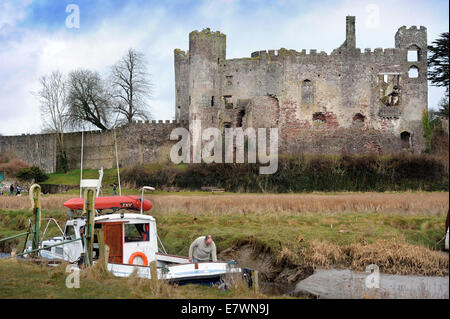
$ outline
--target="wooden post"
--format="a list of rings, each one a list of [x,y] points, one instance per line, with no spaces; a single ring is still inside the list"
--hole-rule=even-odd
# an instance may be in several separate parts
[[[105,252],[104,236],[104,232],[103,228],[101,229],[97,229],[95,230],[97,237],[99,248],[99,252],[98,261],[103,265],[101,266],[105,266],[107,265],[107,261],[105,264],[105,258],[104,260]]]
[[[32,205],[32,209],[34,216],[34,224],[32,232],[32,250],[38,249],[39,247],[39,230],[41,221],[40,200],[41,188],[38,184],[34,184],[30,187],[29,194]],[[38,252],[34,252],[30,254],[32,257],[36,257]]]
[[[105,247],[104,250],[104,259],[106,270],[107,268],[107,266],[109,258],[109,254],[110,250],[109,246],[105,244],[104,247]]]
[[[95,188],[85,188],[84,190],[83,197],[84,199],[83,212],[86,216],[87,221],[86,228],[84,236],[86,241],[85,250],[85,260],[88,266],[91,266],[93,263],[93,250],[94,232],[95,202]]]
[[[259,292],[259,274],[258,270],[253,270],[252,272],[253,290],[254,294],[258,294]]]
[[[157,272],[156,261],[152,261],[150,264],[151,276],[152,288],[154,292],[154,294],[156,294],[158,290],[158,281]]]

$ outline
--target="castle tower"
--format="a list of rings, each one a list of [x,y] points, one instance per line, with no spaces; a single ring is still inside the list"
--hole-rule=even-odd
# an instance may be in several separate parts
[[[355,16],[347,16],[346,19],[346,37],[345,44],[347,48],[355,48],[356,46],[355,27]]]
[[[226,36],[220,32],[213,32],[208,28],[201,31],[192,31],[189,35],[189,78],[188,85],[189,94],[188,98],[189,112],[189,128],[192,136],[194,137],[193,130],[194,121],[200,120],[203,126],[212,124],[217,117],[218,109],[217,107],[220,102],[220,80],[219,73],[220,63],[224,62],[226,58]],[[197,141],[193,140],[193,146]]]
[[[424,145],[423,128],[421,123],[423,111],[428,109],[427,63],[427,32],[425,27],[421,26],[418,29],[415,25],[409,28],[403,26],[398,29],[395,35],[395,46],[400,55],[400,70],[402,77],[403,106],[400,129],[403,137],[409,141],[410,145]]]
[[[175,81],[175,120],[188,122],[189,118],[189,51],[185,52],[179,49],[174,49],[174,59]]]
[[[403,116],[405,120],[414,121],[420,121],[424,109],[427,109],[427,32],[425,27],[421,26],[418,28],[415,26],[408,28],[401,26],[395,35],[395,48],[400,51],[400,55],[402,56],[400,68],[403,75],[403,89],[405,98],[404,102],[405,108],[403,112]]]
[[[346,38],[344,42],[337,48],[335,50],[334,49],[332,54],[345,52],[348,51],[352,51],[356,49],[355,22],[355,16],[347,16],[346,19]]]
[[[211,32],[208,28],[201,31],[194,31],[189,34],[189,91],[190,101],[188,101],[189,107],[189,121],[201,118],[202,109],[213,105],[219,101],[219,79],[218,74],[219,64],[226,60],[226,36],[219,32]]]

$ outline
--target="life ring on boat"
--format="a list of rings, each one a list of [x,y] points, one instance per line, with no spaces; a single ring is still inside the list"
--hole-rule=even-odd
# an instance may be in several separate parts
[[[128,264],[130,264],[132,265],[135,258],[137,257],[141,257],[143,261],[143,265],[146,266],[148,266],[148,260],[145,254],[141,252],[136,252],[132,254],[129,259]]]

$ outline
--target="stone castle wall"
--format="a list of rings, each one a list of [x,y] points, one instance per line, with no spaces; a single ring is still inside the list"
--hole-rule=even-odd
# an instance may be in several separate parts
[[[283,49],[253,52],[249,58],[226,59],[226,36],[219,32],[212,32],[208,29],[190,32],[188,52],[175,49],[176,100],[176,119],[202,120],[202,127],[279,127],[281,149],[290,152],[297,149],[307,153],[333,153],[345,151],[360,153],[377,150],[382,153],[400,152],[406,149],[416,153],[423,151],[424,143],[421,121],[423,110],[427,109],[427,67],[426,63],[427,43],[426,27],[400,27],[395,35],[395,48],[364,50],[355,47],[355,17],[347,17],[347,32],[345,42],[330,54],[312,49],[308,52]],[[408,51],[417,52],[418,61],[408,62]],[[418,70],[418,77],[410,77],[410,69]]]
[[[12,157],[21,159],[30,164],[41,167],[46,172],[54,172],[56,168],[57,149],[56,138],[53,134],[23,134],[18,136],[0,136],[0,153],[4,152],[8,154]]]
[[[158,121],[144,122],[138,121],[116,129],[116,136],[119,162],[119,166],[125,166],[163,161],[168,159],[171,146],[175,141],[170,141],[170,132],[177,127],[187,127],[187,123],[172,121]],[[47,174],[57,171],[57,157],[58,151],[56,137],[52,134],[35,134],[33,135],[9,136],[0,136],[0,152],[8,152],[14,157],[20,158],[29,164],[40,166]],[[91,131],[83,132],[83,169],[89,169],[112,168],[116,167],[114,129],[105,131]],[[82,132],[65,133],[64,140],[69,169],[80,169]]]

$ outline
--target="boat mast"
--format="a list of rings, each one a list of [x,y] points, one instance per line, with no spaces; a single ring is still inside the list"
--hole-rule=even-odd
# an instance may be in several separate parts
[[[119,192],[120,197],[121,195],[121,190],[120,173],[119,167],[118,154],[117,146],[116,135],[116,129],[114,125],[114,132],[113,130],[114,136],[115,150],[116,160],[117,174],[118,180]]]
[[[81,183],[82,179],[83,165],[83,150],[84,138],[83,134],[84,132],[82,129],[81,135],[82,139],[81,140],[81,156],[80,173],[80,199],[82,196],[82,190]]]

